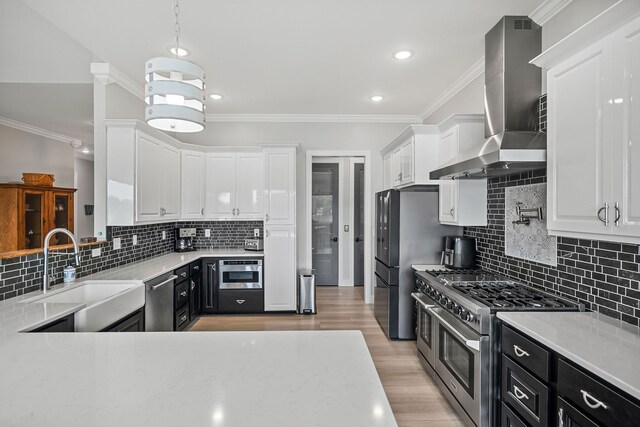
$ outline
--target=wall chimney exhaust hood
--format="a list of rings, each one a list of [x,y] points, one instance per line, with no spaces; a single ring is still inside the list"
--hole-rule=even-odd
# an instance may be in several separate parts
[[[528,62],[541,52],[541,28],[526,16],[505,16],[485,35],[485,142],[471,150],[464,152],[430,173],[430,179],[450,178],[455,179],[478,179],[546,168],[546,133],[538,131],[538,100],[541,94],[541,69]]]

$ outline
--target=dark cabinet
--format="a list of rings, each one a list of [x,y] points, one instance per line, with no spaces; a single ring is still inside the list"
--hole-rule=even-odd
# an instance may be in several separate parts
[[[212,314],[217,312],[218,305],[216,299],[216,292],[218,285],[218,259],[207,259],[203,264],[205,271],[205,280],[201,287],[201,309],[203,314]]]
[[[189,283],[190,290],[189,295],[190,319],[193,320],[202,312],[201,303],[201,287],[202,279],[199,273],[191,277]]]
[[[144,332],[144,307],[140,309],[118,321],[101,331],[102,332]]]
[[[640,402],[597,376],[521,333],[503,324],[501,330],[501,376],[499,393],[501,397],[499,404],[502,426],[545,426],[549,425],[569,427],[621,426],[629,424],[630,420],[640,420]]]
[[[177,310],[188,304],[189,300],[189,294],[190,280],[183,280],[175,285],[174,292],[174,305],[176,310]]]
[[[219,313],[235,313],[239,314],[244,313],[258,313],[263,311],[264,305],[263,289],[243,290],[234,290],[220,290],[218,293]]]
[[[33,330],[31,332],[75,332],[74,314],[56,320],[49,323]]]

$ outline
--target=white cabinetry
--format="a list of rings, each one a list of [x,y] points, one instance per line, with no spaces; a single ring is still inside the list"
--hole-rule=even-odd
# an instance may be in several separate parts
[[[262,175],[263,161],[261,153],[235,153],[222,152],[206,154],[205,193],[205,215],[208,219],[229,220],[262,219]]]
[[[295,226],[268,226],[265,230],[265,239],[264,250],[265,254],[264,277],[264,305],[265,311],[290,311],[296,309],[296,237]]]
[[[265,235],[264,254],[265,258],[264,275],[264,297],[265,311],[292,311],[296,309],[296,178],[296,156],[297,146],[283,145],[264,148]]]
[[[205,180],[205,153],[188,151],[181,151],[181,171],[182,181],[181,179],[182,191],[181,197],[182,205],[182,219],[204,219],[204,210],[205,204],[204,200],[205,192],[204,188]]]
[[[602,31],[598,20],[586,25],[558,45],[536,58],[536,65],[547,67],[548,117],[548,213],[547,225],[550,234],[636,243],[640,243],[640,113],[637,101],[640,97],[640,17],[603,35],[594,43],[592,31]],[[575,48],[583,38],[585,44],[579,49]],[[621,14],[621,19],[629,21],[625,14]]]
[[[181,178],[179,141],[142,123],[135,120],[107,120],[107,145],[106,168],[107,196],[107,226],[117,225],[124,226],[153,222],[174,221],[180,219],[180,184]]]
[[[432,125],[411,125],[399,135],[386,147],[381,151],[384,161],[384,181],[385,189],[406,187],[414,185],[438,185],[438,180],[430,180],[429,174],[438,164],[438,141],[439,127]]]
[[[296,175],[296,148],[267,148],[264,150],[265,168],[264,172],[265,194],[265,225],[295,225]]]
[[[487,179],[475,180],[454,180],[443,177],[439,182],[440,186],[439,193],[439,221],[444,224],[462,226],[487,226]],[[442,131],[439,142],[438,165],[444,164],[462,152],[483,143],[484,139],[484,120],[482,115],[453,115],[438,126]]]

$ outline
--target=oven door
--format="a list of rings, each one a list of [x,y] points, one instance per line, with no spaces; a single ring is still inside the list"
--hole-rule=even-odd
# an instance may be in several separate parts
[[[434,317],[429,308],[435,307],[436,303],[430,298],[424,294],[416,292],[412,294],[412,298],[416,301],[417,315],[417,333],[417,349],[430,365],[432,369],[435,369],[435,361],[436,357],[435,350],[435,338]]]
[[[490,367],[489,360],[490,352],[489,337],[481,335],[469,328],[442,308],[435,307],[427,309],[433,316],[437,346],[435,370],[445,386],[476,425],[481,426],[488,425],[490,388],[488,371]]]
[[[262,270],[261,265],[226,265],[222,261],[219,267],[219,289],[262,289]]]

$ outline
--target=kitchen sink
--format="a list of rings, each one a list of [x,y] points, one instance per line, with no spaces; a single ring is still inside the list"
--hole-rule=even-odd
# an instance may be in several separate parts
[[[27,304],[81,304],[85,306],[74,313],[75,332],[96,332],[102,330],[129,314],[144,306],[145,302],[145,290],[143,282],[119,281],[88,281],[53,291],[20,302]]]

